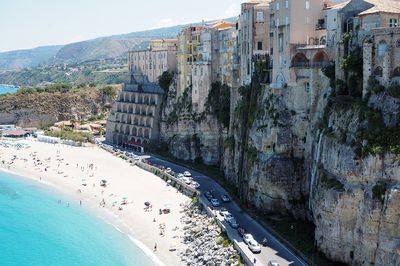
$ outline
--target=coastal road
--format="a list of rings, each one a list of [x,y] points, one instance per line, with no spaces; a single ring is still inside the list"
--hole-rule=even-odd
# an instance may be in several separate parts
[[[190,171],[193,177],[193,180],[197,181],[200,185],[199,191],[201,192],[203,201],[211,207],[210,203],[204,198],[203,193],[207,191],[212,191],[213,195],[221,201],[221,206],[225,207],[236,219],[240,225],[246,229],[248,233],[252,234],[260,244],[266,236],[268,243],[267,247],[262,247],[262,250],[260,254],[254,254],[248,249],[246,245],[238,234],[236,229],[231,228],[216,211],[216,216],[222,223],[225,227],[229,236],[235,240],[246,254],[249,259],[252,260],[256,259],[256,265],[267,265],[269,261],[276,260],[280,266],[286,265],[297,266],[302,266],[309,265],[297,256],[287,247],[247,214],[241,210],[239,206],[233,201],[229,203],[222,203],[221,200],[221,195],[225,194],[229,195],[218,183],[211,178],[193,170],[184,167],[158,158],[150,155],[146,160],[152,164],[171,168],[176,173],[182,173],[185,171]],[[218,208],[213,208],[217,210]]]

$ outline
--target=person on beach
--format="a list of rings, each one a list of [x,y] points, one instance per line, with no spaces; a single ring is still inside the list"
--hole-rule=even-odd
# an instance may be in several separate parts
[[[82,201],[80,199],[80,206],[82,206]]]
[[[154,252],[158,251],[157,250],[157,243],[155,243],[154,248]]]

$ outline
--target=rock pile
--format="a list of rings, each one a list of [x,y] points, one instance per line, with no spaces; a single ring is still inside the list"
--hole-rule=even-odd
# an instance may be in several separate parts
[[[207,216],[206,212],[199,209],[199,205],[191,204],[184,207],[184,215],[181,220],[184,233],[183,242],[187,248],[181,252],[180,256],[184,265],[192,266],[203,265],[211,266],[218,265],[239,265],[240,263],[238,252],[233,247],[233,246],[213,219]]]

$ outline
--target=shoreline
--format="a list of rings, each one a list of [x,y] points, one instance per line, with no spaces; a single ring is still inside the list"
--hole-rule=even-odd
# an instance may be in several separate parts
[[[99,197],[99,191],[93,183],[93,190],[88,193],[85,188],[80,187],[79,182],[71,183],[73,182],[57,180],[57,173],[46,172],[38,172],[36,168],[28,167],[26,160],[24,163],[19,162],[21,156],[27,157],[27,153],[32,152],[36,152],[39,154],[40,147],[47,157],[48,150],[77,150],[84,151],[94,154],[100,153],[102,156],[107,157],[105,161],[118,161],[119,166],[115,163],[109,164],[116,167],[124,166],[133,172],[133,170],[141,175],[143,179],[150,181],[165,189],[166,185],[160,178],[150,173],[135,166],[131,166],[122,160],[97,147],[71,147],[63,145],[56,145],[24,140],[19,142],[26,143],[32,147],[27,149],[19,150],[12,148],[5,149],[2,147],[0,156],[4,162],[4,157],[17,154],[16,163],[9,164],[9,170],[5,164],[1,164],[0,170],[34,182],[53,193],[59,191],[65,194],[66,198],[70,199],[72,204],[79,206],[79,202],[82,201],[82,207],[89,211],[104,222],[110,225],[130,239],[151,261],[157,265],[177,265],[182,264],[177,250],[173,253],[168,250],[168,244],[173,244],[182,248],[181,240],[182,234],[181,230],[178,232],[170,230],[172,226],[166,229],[166,237],[162,238],[152,229],[152,233],[148,231],[153,223],[146,222],[140,219],[144,211],[136,208],[133,212],[131,208],[127,209],[131,203],[125,205],[123,211],[116,210],[114,205],[101,208],[98,205]],[[171,195],[161,195],[167,198],[173,196],[180,198],[181,205],[185,201],[191,201],[188,197],[176,192],[172,187],[167,187]],[[107,193],[111,195],[115,193],[121,194],[121,191],[114,190],[112,191],[107,188]],[[181,209],[171,209],[179,216],[182,216]],[[157,252],[152,251],[153,243],[157,243]],[[173,216],[177,225],[180,221],[180,217]],[[160,215],[157,212],[157,217],[154,217],[153,221],[158,220]],[[138,223],[133,223],[132,219],[137,217]],[[77,189],[82,189],[82,193],[77,194]],[[125,182],[123,183],[118,182],[120,186],[125,186]],[[137,197],[136,200],[132,201],[132,205],[136,205]],[[153,184],[149,184],[149,189],[153,189]],[[162,190],[156,194],[165,193]],[[127,195],[130,200],[132,195]],[[171,218],[169,215],[161,215]],[[169,224],[171,219],[167,219]],[[146,218],[150,215],[145,214]],[[143,201],[147,199],[142,198]]]
[[[113,223],[112,219],[118,218],[111,213],[106,210],[104,212],[95,209],[95,206],[88,206],[86,205],[81,207],[91,215],[95,217],[102,222],[113,227],[113,229],[124,235],[152,261],[157,265],[162,266],[166,266],[152,251],[152,250],[139,240],[137,239],[129,233],[127,228],[123,228],[127,225],[118,224],[114,221]],[[62,198],[71,200],[73,199],[79,201],[77,198],[67,191],[52,183],[51,182],[41,181],[29,176],[22,175],[14,171],[9,170],[0,166],[0,172],[3,172],[19,178],[25,182],[30,182],[39,185],[41,189],[45,190],[51,193],[55,197],[55,191],[53,191],[49,188],[55,188],[59,192],[63,194]]]

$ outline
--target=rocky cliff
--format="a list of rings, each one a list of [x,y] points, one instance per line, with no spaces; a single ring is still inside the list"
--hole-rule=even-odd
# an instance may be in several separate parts
[[[51,125],[58,121],[73,119],[79,121],[87,119],[92,116],[96,116],[107,113],[109,108],[114,101],[112,97],[106,95],[97,88],[87,88],[83,89],[76,89],[65,92],[44,92],[22,93],[4,95],[0,96],[0,124],[14,124],[25,127],[46,127]]]
[[[221,155],[223,151],[223,142],[226,131],[223,125],[219,122],[217,117],[210,112],[205,112],[199,113],[193,110],[191,95],[191,88],[186,89],[182,96],[177,98],[173,84],[172,89],[167,95],[164,107],[162,110],[160,128],[161,142],[168,146],[168,151],[177,158],[187,161],[201,161],[209,165],[219,165],[221,160]]]
[[[245,202],[267,213],[284,214],[312,221],[315,225],[315,239],[319,249],[330,259],[353,265],[400,265],[400,153],[399,100],[386,92],[374,93],[363,100],[347,95],[338,95],[330,86],[330,80],[318,69],[297,69],[296,75],[305,78],[304,82],[298,80],[297,85],[281,89],[274,89],[259,82],[260,77],[255,77],[251,86],[230,89],[230,116],[229,127],[222,126],[214,113],[202,114],[194,113],[188,96],[177,98],[171,93],[163,112],[162,140],[168,144],[169,150],[175,157],[185,160],[201,160],[208,164],[217,165],[224,171],[226,178],[237,187],[238,196]],[[190,88],[185,92],[190,95]]]

